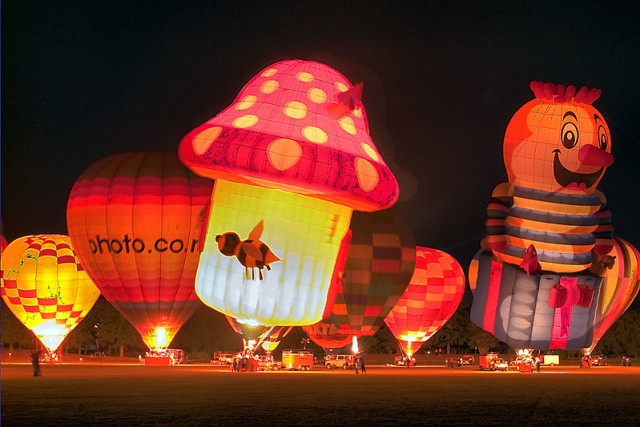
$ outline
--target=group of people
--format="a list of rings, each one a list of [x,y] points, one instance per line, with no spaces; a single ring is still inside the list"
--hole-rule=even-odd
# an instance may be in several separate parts
[[[361,372],[366,375],[366,368],[364,358],[362,355],[357,355],[354,357],[354,361],[355,373],[358,374]]]
[[[254,359],[245,354],[241,356],[237,355],[233,360],[232,365],[231,363],[231,368],[233,372],[245,372],[249,367],[251,371],[253,367]]]

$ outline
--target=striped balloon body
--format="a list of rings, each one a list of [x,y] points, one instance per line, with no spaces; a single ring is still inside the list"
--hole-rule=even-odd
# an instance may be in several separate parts
[[[605,270],[605,274],[596,311],[593,338],[591,345],[587,348],[587,352],[591,353],[606,332],[627,309],[635,299],[640,289],[640,273],[638,269],[640,254],[636,248],[624,240],[618,237],[614,237],[615,242],[612,251],[608,254],[615,257],[615,263],[611,269]]]
[[[399,300],[385,319],[385,323],[396,338],[405,354],[414,354],[422,344],[430,338],[445,324],[457,309],[463,297],[465,286],[465,276],[461,266],[451,255],[439,250],[422,247],[416,247],[416,263],[415,270],[409,284]]]
[[[577,91],[575,87],[533,82],[530,86],[537,98],[522,106],[513,116],[505,132],[503,148],[503,156],[509,182],[496,186],[487,210],[485,249],[491,249],[499,260],[518,266],[526,259],[525,254],[530,245],[534,246],[542,270],[560,273],[577,273],[590,267],[593,260],[592,249],[599,254],[607,253],[612,245],[611,216],[606,206],[606,197],[596,188],[612,161],[610,131],[601,113],[590,104],[598,98],[601,91],[584,87]]]
[[[394,306],[406,288],[415,267],[415,240],[410,228],[404,219],[391,210],[384,210],[371,213],[354,212],[351,225],[352,234],[342,280],[342,292],[338,291],[330,319],[338,328],[341,334],[352,336],[373,336],[383,324],[385,317]]]
[[[349,335],[342,334],[338,328],[330,320],[326,319],[313,325],[302,326],[303,330],[312,341],[326,351],[328,349],[338,349],[346,346],[352,344],[352,337]]]
[[[194,283],[199,257],[198,241],[204,208],[212,188],[212,182],[198,177],[183,166],[174,153],[141,152],[119,154],[97,161],[79,177],[70,193],[67,209],[67,222],[70,235],[80,260],[105,297],[138,331],[149,348],[168,346],[176,332],[201,304],[194,291]]]
[[[3,299],[13,314],[29,329],[33,332],[49,351],[56,351],[68,333],[72,331],[88,313],[100,296],[100,292],[81,266],[74,253],[68,236],[52,234],[43,234],[23,237],[15,240],[3,250],[1,259],[2,279],[0,290]]]

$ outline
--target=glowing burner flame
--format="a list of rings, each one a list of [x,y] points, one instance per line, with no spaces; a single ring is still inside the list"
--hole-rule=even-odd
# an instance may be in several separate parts
[[[32,328],[33,331],[38,338],[51,353],[56,351],[68,333],[69,331],[63,326],[65,325],[56,324],[55,320],[50,320]]]
[[[165,328],[163,327],[157,327],[155,331],[156,332],[155,341],[155,348],[157,349],[164,348],[168,345],[167,338],[167,332]]]
[[[352,352],[355,354],[357,354],[359,351],[358,343],[357,338],[358,337],[354,335],[352,338]]]

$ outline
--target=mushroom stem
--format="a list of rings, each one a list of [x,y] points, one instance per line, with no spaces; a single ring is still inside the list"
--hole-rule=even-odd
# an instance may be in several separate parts
[[[348,230],[352,211],[349,207],[313,197],[264,187],[238,183],[217,179],[212,194],[208,228],[196,278],[196,293],[204,303],[223,313],[231,315],[240,321],[253,320],[262,324],[287,326],[312,324],[321,320],[341,242]],[[226,256],[219,248],[226,243],[215,240],[226,233],[236,233],[240,240],[234,256]],[[260,255],[254,251],[243,251],[243,247],[248,249],[247,239],[264,254],[261,262]],[[245,268],[254,270],[255,274],[246,277]],[[253,231],[262,220],[263,227],[259,232]]]

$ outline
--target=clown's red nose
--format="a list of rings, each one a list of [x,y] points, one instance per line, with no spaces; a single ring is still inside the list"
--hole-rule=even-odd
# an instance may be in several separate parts
[[[592,166],[609,167],[613,162],[613,156],[609,153],[593,145],[589,144],[582,147],[578,153],[578,157],[580,162],[585,165]]]

